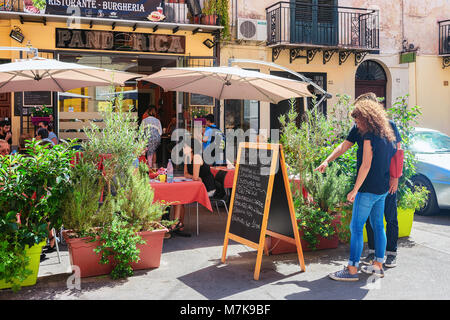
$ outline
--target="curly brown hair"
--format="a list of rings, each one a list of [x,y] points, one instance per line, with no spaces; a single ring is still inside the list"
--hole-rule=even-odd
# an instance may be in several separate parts
[[[355,108],[350,115],[355,119],[363,121],[366,127],[366,132],[370,132],[382,138],[384,138],[393,143],[396,140],[394,132],[389,122],[386,112],[381,104],[370,99],[361,99],[355,103]]]

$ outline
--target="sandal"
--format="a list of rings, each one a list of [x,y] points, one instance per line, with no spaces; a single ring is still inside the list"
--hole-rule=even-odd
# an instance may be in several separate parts
[[[164,235],[164,239],[171,239],[172,238],[172,234],[169,230],[169,232],[166,232]]]
[[[171,227],[169,231],[172,232],[174,232],[184,228],[184,224],[182,222],[178,222],[174,227]]]

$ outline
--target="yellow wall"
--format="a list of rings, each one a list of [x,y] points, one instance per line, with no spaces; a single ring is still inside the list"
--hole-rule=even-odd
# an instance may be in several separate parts
[[[420,117],[418,126],[438,130],[450,136],[450,68],[443,69],[442,62],[443,57],[435,56],[417,56],[416,63],[412,63],[410,66],[410,103],[422,107],[422,116]],[[447,86],[443,85],[446,80],[449,84]]]
[[[48,22],[45,26],[41,23],[34,23],[26,22],[22,25],[18,19],[2,20],[0,22],[0,46],[11,47],[26,47],[28,43],[33,47],[42,50],[58,50],[63,51],[66,49],[55,49],[55,28],[67,28],[67,24],[63,22]],[[185,31],[178,31],[175,35],[183,35],[186,37],[185,56],[213,56],[213,50],[206,47],[203,43],[206,39],[214,39],[210,34],[198,33],[192,36],[192,32]],[[18,145],[18,141],[20,134],[20,117],[14,116],[13,103],[12,101],[12,123],[13,145]],[[25,38],[22,44],[9,37],[10,32],[15,26],[19,26]],[[20,53],[16,51],[0,51],[0,58],[7,59],[19,59]],[[135,33],[152,33],[153,30],[148,28],[136,28]],[[111,31],[111,27],[107,26],[98,26],[94,25],[92,30],[104,30]],[[112,31],[121,31],[132,32],[131,27],[117,27]],[[154,34],[164,34],[171,35],[173,34],[171,30],[160,29]],[[81,24],[77,29],[90,29],[89,25],[85,24]],[[149,53],[129,52],[130,54],[157,55]],[[106,51],[109,53],[118,53],[125,54],[128,52],[118,51]],[[82,52],[103,52],[94,50],[76,50]],[[41,57],[53,58],[47,54],[40,54]],[[163,54],[158,55],[173,55],[175,54]],[[27,55],[24,53],[24,59]]]
[[[344,64],[339,65],[338,55],[334,54],[332,58],[327,64],[323,65],[322,52],[318,52],[313,61],[307,64],[305,59],[297,59],[291,63],[289,57],[289,50],[283,50],[276,61],[274,63],[300,73],[310,72],[327,74],[327,91],[333,95],[333,98],[327,101],[328,108],[332,107],[337,101],[336,94],[347,94],[354,97],[355,91],[355,77],[357,66],[355,66],[353,53]],[[228,58],[242,59],[263,60],[263,61],[272,62],[272,49],[264,46],[246,45],[228,45],[222,47],[221,54],[221,65],[228,65]],[[270,129],[270,103],[261,102],[260,107],[260,129]],[[282,71],[279,69],[272,69],[267,66],[254,64],[244,64],[234,64],[234,66],[239,66],[245,68],[259,69],[262,73],[270,73],[270,71]]]

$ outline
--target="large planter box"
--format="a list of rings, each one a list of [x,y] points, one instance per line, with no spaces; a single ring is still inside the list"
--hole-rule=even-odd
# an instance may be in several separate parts
[[[278,238],[269,237],[268,242],[268,246],[270,254],[274,254],[297,253],[296,246],[288,242],[277,239]],[[339,222],[341,218],[337,217],[331,222],[335,230],[335,234],[329,238],[325,238],[319,237],[319,242],[315,250],[333,249],[337,248],[339,244],[339,239],[337,233],[336,226]],[[308,243],[303,238],[303,233],[301,229],[299,229],[299,234],[301,241],[302,251],[313,251],[309,247]]]
[[[414,218],[414,210],[412,209],[408,209],[398,208],[397,210],[398,214],[397,214],[399,230],[399,233],[398,238],[407,237],[410,235]],[[363,232],[364,242],[368,242],[367,234],[365,226]],[[384,225],[386,229],[386,220],[384,220]]]
[[[31,286],[36,284],[39,269],[40,261],[40,257],[42,250],[42,248],[46,245],[46,241],[44,241],[39,244],[35,245],[30,248],[27,246],[25,250],[27,255],[30,259],[28,269],[32,271],[32,274],[23,281],[17,284],[23,287],[24,286]],[[12,288],[13,283],[7,283],[3,280],[0,280],[0,289]]]
[[[160,265],[164,238],[164,234],[169,231],[165,228],[159,230],[140,232],[138,233],[146,243],[137,246],[140,251],[140,261],[136,263],[132,263],[133,270],[138,270],[154,268],[158,268]]]
[[[67,230],[62,233],[68,246],[71,265],[79,266],[80,270],[80,278],[110,274],[114,266],[111,262],[105,265],[100,263],[101,258],[101,254],[97,254],[92,250],[100,245],[100,241],[88,242],[92,238],[70,238]],[[164,235],[168,230],[164,228],[158,230],[141,232],[138,233],[147,243],[136,246],[140,249],[140,262],[130,264],[134,270],[140,270],[144,269],[157,268],[160,266],[160,262],[162,251]]]
[[[68,247],[69,252],[70,264],[73,266],[77,266],[80,270],[80,278],[89,277],[110,274],[113,268],[111,263],[105,265],[100,263],[101,258],[101,254],[98,254],[93,251],[96,247],[100,245],[100,241],[88,242],[93,239],[88,237],[82,238],[70,238],[68,234],[70,231],[66,230],[62,232]]]

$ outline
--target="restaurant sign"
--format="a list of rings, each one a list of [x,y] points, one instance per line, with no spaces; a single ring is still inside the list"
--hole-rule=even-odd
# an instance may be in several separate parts
[[[56,48],[75,49],[106,50],[144,52],[168,53],[185,54],[185,36],[157,34],[149,34],[128,32],[102,31],[56,28]]]
[[[69,15],[88,17],[113,18],[136,20],[146,20],[149,14],[154,11],[160,4],[162,0],[23,0],[25,12],[40,14]]]

